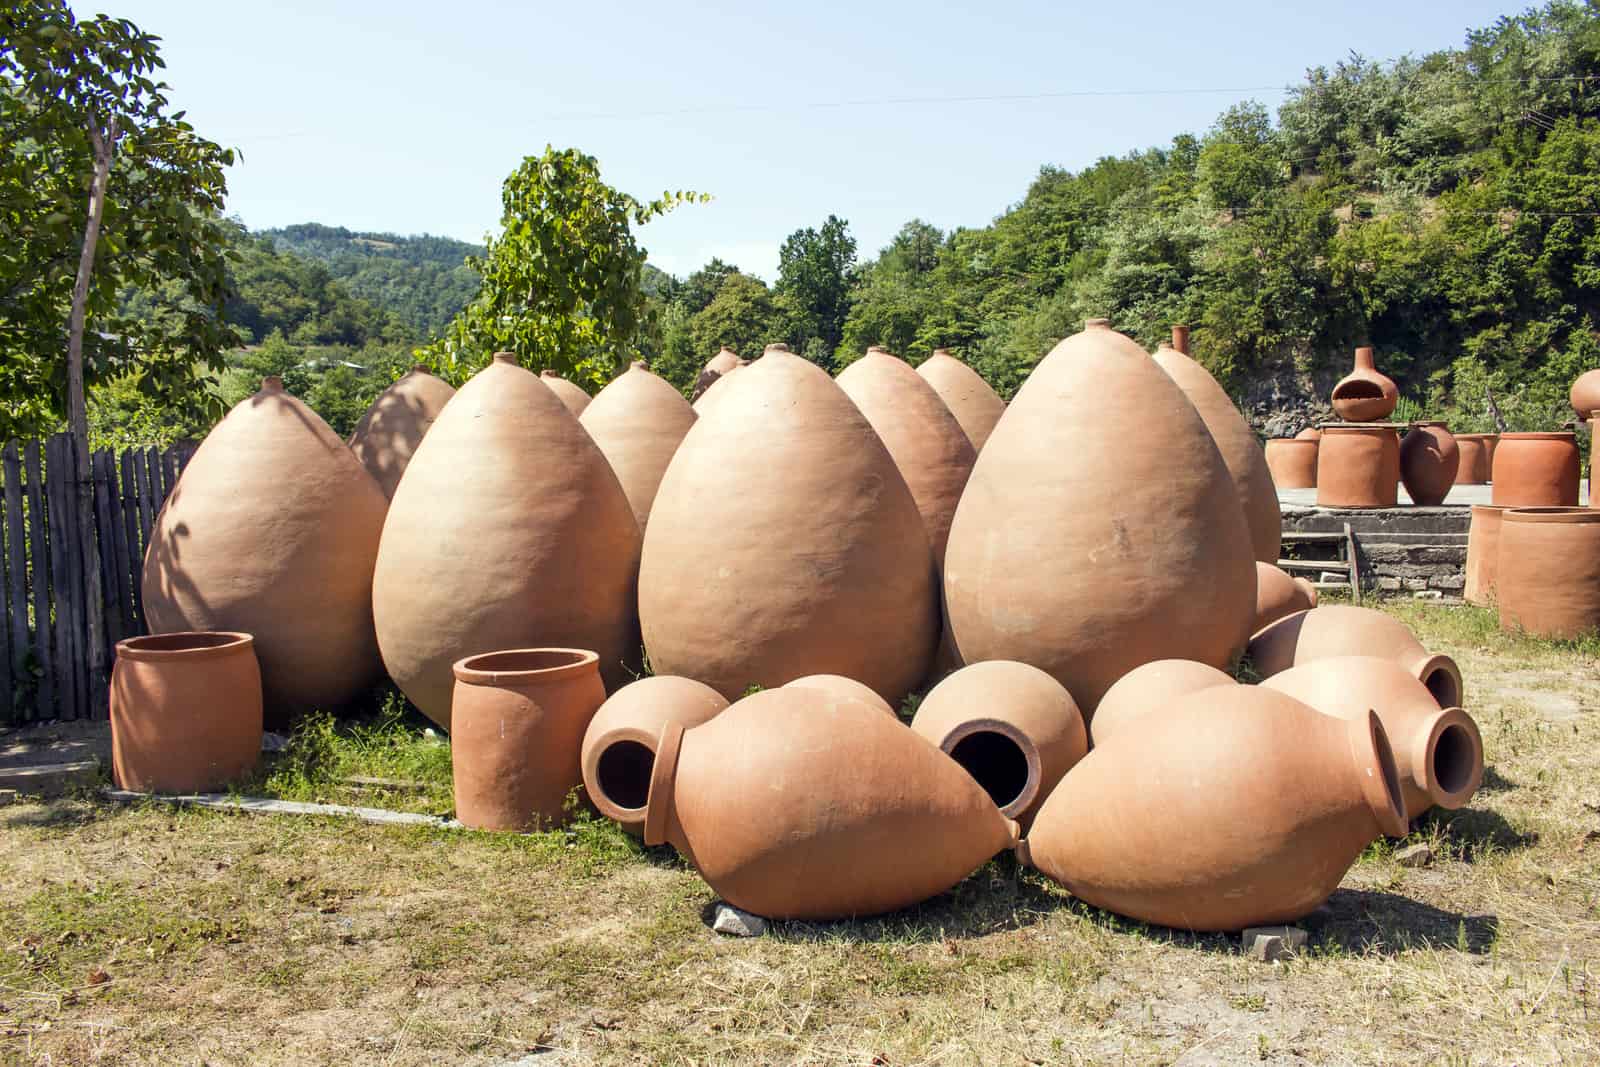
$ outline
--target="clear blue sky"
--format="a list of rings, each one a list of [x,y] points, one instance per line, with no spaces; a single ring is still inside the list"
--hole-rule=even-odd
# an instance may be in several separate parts
[[[1523,7],[1500,0],[1347,0],[1317,3],[1227,2],[896,2],[494,3],[477,0],[274,0],[267,4],[185,0],[101,0],[77,4],[81,14],[105,9],[163,37],[173,98],[203,135],[244,151],[230,175],[229,209],[254,228],[314,221],[366,230],[442,234],[477,241],[498,225],[500,183],[523,155],[570,144],[598,157],[607,181],[642,198],[668,188],[707,191],[716,198],[652,224],[641,234],[655,264],[682,276],[716,255],[771,280],[783,236],[835,213],[849,220],[864,258],[886,243],[906,220],[919,216],[943,228],[983,225],[1020,197],[1043,163],[1071,168],[1206,128],[1223,108],[1252,95],[1273,109],[1310,66],[1331,65],[1352,51],[1383,59],[1459,45],[1467,32]],[[899,103],[887,99],[1141,90],[1213,90],[1222,92]]]

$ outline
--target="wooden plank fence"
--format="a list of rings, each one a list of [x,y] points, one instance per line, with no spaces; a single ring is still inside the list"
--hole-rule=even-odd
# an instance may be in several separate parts
[[[94,452],[90,464],[94,488],[93,529],[81,529],[76,503],[75,444],[66,432],[43,440],[9,441],[0,452],[0,571],[0,724],[52,719],[105,718],[108,693],[89,676],[90,649],[100,641],[108,669],[118,640],[146,632],[141,603],[141,564],[156,515],[196,448],[193,443],[178,444],[164,451],[152,448]],[[104,610],[104,633],[89,634],[85,570],[89,537],[98,543]]]

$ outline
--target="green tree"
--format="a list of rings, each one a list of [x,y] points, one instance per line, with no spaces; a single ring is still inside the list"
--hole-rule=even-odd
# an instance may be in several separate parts
[[[820,228],[805,228],[792,232],[780,247],[778,293],[791,320],[790,334],[800,351],[832,353],[841,340],[849,310],[849,299],[854,273],[856,241],[850,234],[847,222],[831,214]],[[820,339],[824,346],[814,349],[808,343],[813,339]]]
[[[772,295],[763,282],[746,274],[735,272],[725,278],[711,302],[689,320],[688,331],[695,351],[703,362],[725,345],[747,358],[758,356],[765,344],[773,340],[781,328],[781,317]]]

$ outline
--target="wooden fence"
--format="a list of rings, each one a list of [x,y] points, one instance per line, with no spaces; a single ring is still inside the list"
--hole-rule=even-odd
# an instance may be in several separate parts
[[[0,453],[0,483],[3,487],[3,548],[0,558],[4,636],[0,640],[0,723],[53,719],[105,718],[108,698],[103,680],[97,685],[89,670],[91,642],[102,642],[108,671],[117,640],[144,632],[140,585],[143,555],[158,511],[194,451],[195,445],[93,452],[90,463],[94,487],[94,529],[81,529],[76,501],[75,443],[65,432],[44,440],[10,441]],[[86,538],[98,542],[104,607],[104,633],[89,634],[85,578]]]

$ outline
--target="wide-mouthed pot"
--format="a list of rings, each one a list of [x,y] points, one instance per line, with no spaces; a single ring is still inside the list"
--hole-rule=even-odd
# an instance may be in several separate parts
[[[1371,508],[1393,507],[1397,504],[1400,473],[1400,443],[1396,427],[1387,423],[1369,424],[1325,424],[1322,429],[1317,459],[1317,505],[1325,507]]]
[[[1544,637],[1574,639],[1600,629],[1600,508],[1512,508],[1502,513],[1495,578],[1495,590],[1502,628]]]

